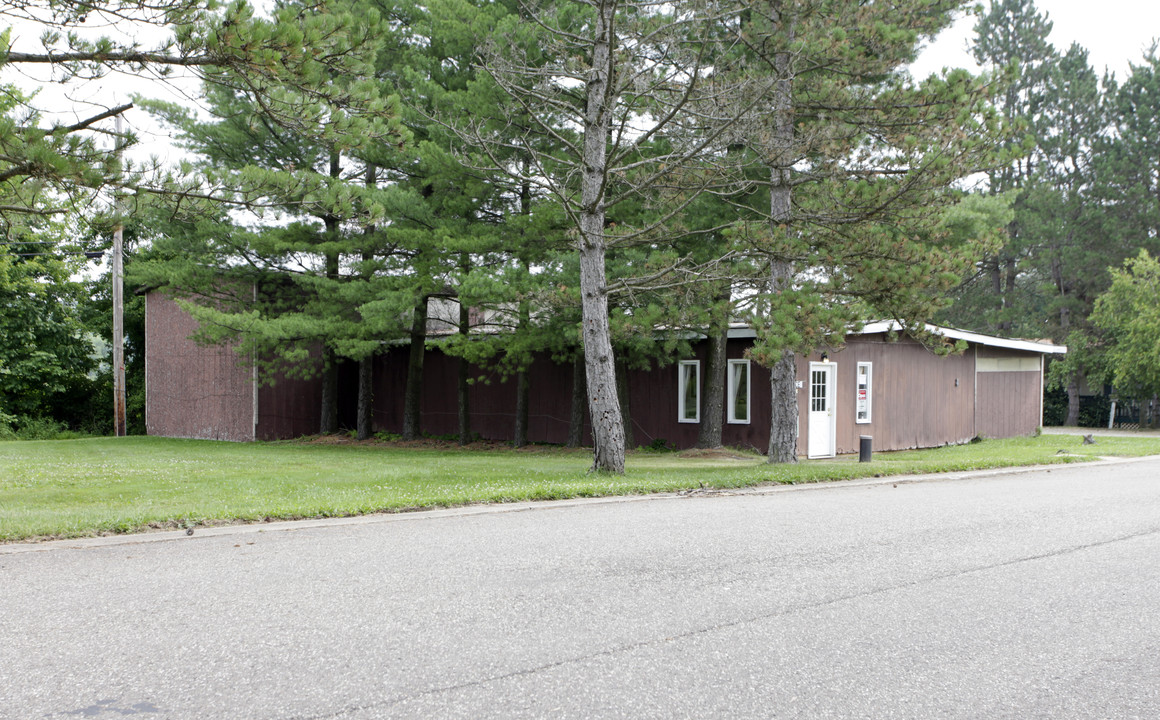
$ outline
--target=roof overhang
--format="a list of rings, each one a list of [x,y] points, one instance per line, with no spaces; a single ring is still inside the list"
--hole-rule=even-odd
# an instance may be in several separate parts
[[[925,329],[934,334],[954,340],[962,340],[980,345],[1045,354],[1065,354],[1068,347],[1051,343],[1026,340],[1004,338],[929,324],[925,324]],[[902,331],[902,325],[894,320],[868,323],[859,331],[851,334],[863,335]]]
[[[1063,354],[1067,352],[1066,346],[1034,341],[1004,338],[934,325],[926,323],[925,327],[928,332],[954,340],[960,340],[981,345],[1044,354]],[[848,334],[853,335],[867,335],[892,332],[901,332],[903,328],[899,322],[891,320],[868,323],[860,330]],[[730,326],[728,337],[741,339],[756,338],[756,331],[747,324],[735,323]]]

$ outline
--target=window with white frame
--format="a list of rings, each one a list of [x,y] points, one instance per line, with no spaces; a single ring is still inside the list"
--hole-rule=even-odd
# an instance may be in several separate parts
[[[871,423],[872,393],[872,362],[858,362],[856,368],[856,423]]]
[[[735,424],[750,424],[750,364],[748,359],[735,359],[728,361],[727,383],[728,391],[728,422]]]
[[[678,368],[679,377],[678,390],[678,421],[686,423],[699,423],[699,378],[700,360],[679,361]]]

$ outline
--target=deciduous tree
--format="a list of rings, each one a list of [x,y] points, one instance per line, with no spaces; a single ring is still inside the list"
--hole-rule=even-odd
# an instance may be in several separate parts
[[[1160,395],[1160,304],[1156,303],[1160,295],[1160,260],[1143,250],[1134,258],[1128,259],[1121,268],[1112,270],[1112,281],[1108,290],[1097,299],[1091,318],[1094,325],[1103,332],[1106,343],[1106,365],[1110,378],[1121,393],[1131,396],[1152,399],[1153,423],[1158,421],[1155,408],[1160,407],[1156,398]]]

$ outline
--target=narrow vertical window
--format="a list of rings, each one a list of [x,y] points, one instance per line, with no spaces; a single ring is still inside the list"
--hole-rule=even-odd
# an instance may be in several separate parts
[[[858,362],[856,373],[856,423],[871,423],[872,395],[872,362]]]
[[[745,359],[728,360],[728,422],[735,424],[750,424],[750,383],[749,360]]]
[[[696,360],[680,361],[678,365],[679,378],[678,417],[679,422],[692,423],[699,423],[699,374],[700,362]]]

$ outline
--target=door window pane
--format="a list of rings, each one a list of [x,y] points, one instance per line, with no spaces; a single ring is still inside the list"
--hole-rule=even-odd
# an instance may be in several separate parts
[[[827,381],[828,371],[818,370],[811,371],[811,410],[821,412],[827,410],[828,406],[827,399],[828,383]]]

